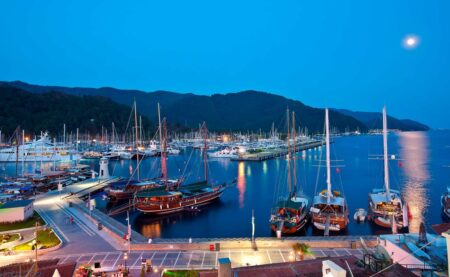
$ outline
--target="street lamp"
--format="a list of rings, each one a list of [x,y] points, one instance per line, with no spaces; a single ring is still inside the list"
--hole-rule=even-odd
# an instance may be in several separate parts
[[[127,267],[128,253],[126,252],[125,251],[124,256],[125,268],[125,272],[128,273]]]
[[[35,240],[32,241],[33,246],[34,244],[35,254],[35,274],[37,274],[38,270],[38,229],[39,223],[40,222],[36,221],[35,226],[35,236],[36,236]]]

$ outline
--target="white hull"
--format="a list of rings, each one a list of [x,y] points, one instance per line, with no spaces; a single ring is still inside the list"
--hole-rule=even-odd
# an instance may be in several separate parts
[[[235,154],[220,154],[212,153],[208,153],[208,156],[212,158],[235,158],[239,156]]]
[[[339,225],[330,224],[329,226],[329,230],[332,231],[338,232],[342,229],[339,226]],[[325,230],[325,224],[320,223],[318,222],[314,222],[314,227],[315,227],[320,230]]]
[[[359,209],[355,212],[354,216],[354,220],[358,222],[364,222],[366,220],[367,216],[367,212],[363,209]]]
[[[41,156],[20,156],[20,154],[17,158],[15,154],[0,154],[0,162],[16,162],[16,160],[19,162],[69,162],[78,160],[82,157],[80,155],[72,154],[74,155],[67,154],[69,155],[61,155],[55,154],[57,155]]]

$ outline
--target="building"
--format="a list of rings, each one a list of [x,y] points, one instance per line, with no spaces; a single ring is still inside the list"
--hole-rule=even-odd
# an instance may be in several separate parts
[[[34,213],[33,200],[18,200],[12,201],[6,203],[0,207],[0,223],[4,223],[24,221],[33,216]]]
[[[367,268],[359,266],[359,259],[354,256],[341,256],[339,257],[331,257],[292,262],[279,263],[242,267],[232,268],[231,271],[225,271],[225,274],[221,275],[220,268],[221,265],[219,261],[219,270],[199,271],[199,277],[220,277],[224,276],[229,277],[237,276],[242,277],[251,277],[255,276],[266,277],[292,277],[305,276],[312,277],[335,276],[340,276],[332,272],[332,270],[328,271],[329,265],[331,263],[335,266],[335,271],[338,267],[344,271],[350,270],[352,273],[346,276],[363,277],[370,276],[376,273]],[[388,269],[382,272],[378,272],[376,276],[383,277],[414,277],[415,275],[407,269],[398,264],[394,264]]]

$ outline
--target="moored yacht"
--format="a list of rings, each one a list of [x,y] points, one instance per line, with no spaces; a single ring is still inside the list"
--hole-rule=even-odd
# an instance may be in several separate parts
[[[164,187],[160,187],[151,189],[147,189],[138,191],[135,196],[135,205],[138,210],[144,213],[153,214],[167,214],[182,211],[189,208],[193,208],[207,204],[219,198],[227,187],[225,184],[217,185],[215,186],[210,183],[208,178],[206,133],[206,126],[204,122],[202,127],[204,135],[204,140],[203,155],[205,180],[185,185],[180,184],[180,185],[173,188],[170,188],[168,183],[167,170],[165,163],[166,157],[166,137],[167,133],[165,129],[160,134],[162,144],[162,155],[161,159],[163,176]],[[160,122],[160,130],[162,126]]]
[[[340,192],[336,191],[332,191],[330,163],[330,141],[328,108],[325,111],[326,150],[327,188],[314,197],[313,203],[311,209],[311,219],[315,228],[326,231],[333,231],[337,232],[346,228],[349,221],[348,217],[349,213],[346,200]]]
[[[287,196],[277,199],[275,204],[272,209],[271,216],[269,221],[271,226],[272,231],[277,233],[277,237],[281,234],[293,234],[297,232],[305,226],[308,220],[308,216],[310,205],[310,199],[304,195],[302,191],[298,191],[296,171],[296,162],[295,119],[295,112],[292,113],[292,124],[293,130],[292,135],[294,139],[293,141],[292,148],[290,142],[291,136],[289,124],[289,110],[287,110],[287,147],[288,151],[287,158],[287,180],[288,192]],[[291,174],[291,165],[293,164],[293,174]],[[292,158],[293,163],[290,163]],[[283,186],[284,182],[280,185]]]
[[[226,147],[220,150],[213,152],[209,152],[208,155],[209,157],[214,158],[233,158],[238,157],[238,155],[240,151],[240,149],[242,149],[241,151],[245,151],[244,149],[237,146],[233,146],[235,147]]]
[[[39,139],[34,139],[33,141],[25,143],[16,147],[9,147],[0,149],[0,162],[17,162],[15,161],[24,162],[68,162],[78,160],[80,159],[80,155],[69,145],[60,143],[52,143],[47,133],[43,133]]]
[[[141,190],[157,188],[159,187],[166,186],[158,179],[151,180],[144,180],[140,181],[136,180],[120,180],[112,183],[104,190],[110,198],[117,201],[121,200],[132,199],[135,193]],[[168,180],[169,188],[179,185],[179,180]]]
[[[373,191],[369,195],[369,218],[377,225],[386,228],[393,228],[400,229],[408,226],[408,216],[407,207],[403,202],[399,191],[390,188],[388,151],[387,138],[387,122],[386,107],[384,107],[382,112],[383,122],[383,145],[384,151],[383,155],[384,167],[384,188],[371,190]]]

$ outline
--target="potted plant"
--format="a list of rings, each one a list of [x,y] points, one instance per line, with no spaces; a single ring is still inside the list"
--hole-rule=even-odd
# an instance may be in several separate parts
[[[304,243],[296,243],[293,245],[293,249],[296,256],[298,255],[299,256],[301,261],[303,261],[305,256],[306,255],[311,254],[313,253],[309,250],[310,246],[308,244]]]

